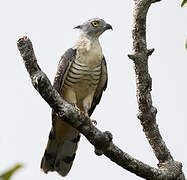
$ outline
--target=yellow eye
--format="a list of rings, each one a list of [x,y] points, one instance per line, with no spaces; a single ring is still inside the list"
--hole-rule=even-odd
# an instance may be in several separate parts
[[[99,22],[98,21],[94,21],[91,23],[93,27],[97,27],[99,24]]]

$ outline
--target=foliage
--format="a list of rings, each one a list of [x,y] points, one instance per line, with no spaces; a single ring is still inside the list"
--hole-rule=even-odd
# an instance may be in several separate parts
[[[183,0],[182,4],[181,2],[181,7],[185,7],[183,6],[187,5],[187,0]]]
[[[0,176],[0,180],[9,180],[14,173],[19,169],[24,166],[21,164],[16,164],[16,165],[2,174]]]

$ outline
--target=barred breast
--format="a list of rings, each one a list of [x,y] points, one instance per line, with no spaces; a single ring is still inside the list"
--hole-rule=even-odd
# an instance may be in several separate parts
[[[77,96],[82,98],[86,97],[89,93],[95,89],[96,89],[98,83],[100,78],[101,72],[101,64],[99,64],[95,66],[90,67],[87,65],[81,63],[77,60],[75,60],[72,64],[67,75],[65,80],[64,85],[73,88],[76,92]]]

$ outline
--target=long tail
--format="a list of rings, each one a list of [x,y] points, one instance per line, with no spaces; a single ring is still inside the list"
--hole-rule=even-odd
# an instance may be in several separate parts
[[[62,176],[66,176],[70,170],[73,163],[74,158],[75,158],[77,147],[80,137],[80,135],[78,131],[74,129],[64,138],[63,142],[57,143],[57,141],[54,135],[53,128],[52,129],[49,135],[49,137],[48,144],[41,162],[41,169],[46,173],[48,173],[48,171],[56,171]]]

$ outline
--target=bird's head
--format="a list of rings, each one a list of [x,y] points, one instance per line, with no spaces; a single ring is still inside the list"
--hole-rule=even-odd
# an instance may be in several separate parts
[[[94,18],[92,19],[91,19],[82,24],[75,27],[73,28],[76,29],[80,29],[83,34],[89,37],[93,38],[97,38],[104,32],[109,29],[113,30],[111,25],[107,23],[103,20],[99,18]]]

